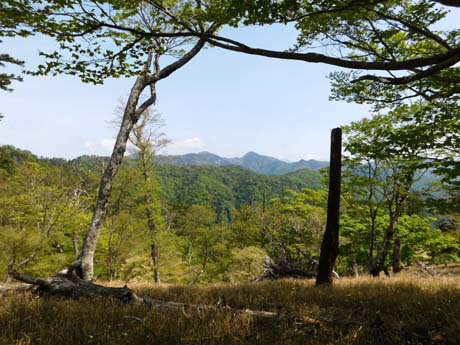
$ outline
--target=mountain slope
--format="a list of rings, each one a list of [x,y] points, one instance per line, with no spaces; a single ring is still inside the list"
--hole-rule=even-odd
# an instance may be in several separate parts
[[[161,164],[177,165],[220,166],[224,166],[235,165],[240,166],[261,174],[270,175],[281,175],[303,169],[310,169],[317,170],[326,167],[330,164],[324,161],[310,160],[302,160],[291,163],[287,162],[268,156],[258,154],[254,152],[249,152],[242,157],[238,158],[226,158],[207,152],[201,152],[199,153],[195,153],[180,155],[158,155],[156,158],[157,162]]]
[[[311,188],[315,189],[322,188],[320,181],[320,176],[318,172],[304,169],[293,173],[280,176],[268,176],[259,174],[238,166],[226,166],[222,167],[186,165],[182,166],[177,166],[161,164],[157,166],[156,171],[165,199],[170,203],[211,205],[216,209],[230,209],[234,207],[238,208],[243,204],[253,204],[276,197],[283,196],[286,190],[291,189],[299,191],[303,188]]]

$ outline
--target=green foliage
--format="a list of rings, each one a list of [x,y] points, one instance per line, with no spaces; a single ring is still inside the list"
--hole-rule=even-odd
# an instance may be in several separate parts
[[[234,166],[222,167],[180,166],[158,165],[156,171],[164,196],[171,203],[211,205],[217,211],[219,219],[228,219],[230,211],[234,208],[239,208],[243,205],[259,203],[272,198],[282,196],[286,189],[299,190],[304,187],[315,188],[321,188],[319,181],[319,174],[310,170],[306,170],[279,176],[267,176],[257,174],[243,168]]]
[[[401,242],[401,258],[403,262],[410,263],[419,258],[442,261],[441,256],[430,249],[429,241],[443,240],[453,253],[450,258],[454,260],[458,252],[453,244],[454,238],[444,235],[432,226],[433,219],[426,217],[428,191],[415,190],[416,182],[420,180],[429,168],[435,171],[441,166],[449,165],[449,156],[455,161],[455,149],[448,143],[455,143],[458,123],[437,108],[425,103],[416,103],[406,106],[401,106],[385,114],[378,114],[345,127],[346,138],[345,149],[349,152],[345,157],[346,168],[343,177],[343,195],[344,205],[342,221],[342,239],[341,254],[355,260],[363,267],[371,267],[371,263],[379,259],[383,268],[389,263],[389,253],[394,239],[399,238]],[[441,128],[442,124],[446,125],[445,130]]]
[[[267,253],[262,249],[258,247],[250,246],[251,247],[237,248],[233,249],[231,255],[232,255],[232,259],[228,269],[228,280],[231,282],[239,282],[252,281],[258,277],[263,273],[262,265],[264,260],[267,256]]]
[[[179,56],[185,53],[179,48],[182,43],[192,43],[197,38],[189,37],[182,37],[176,33],[183,27],[177,21],[186,16],[188,22],[196,28],[207,26],[198,14],[200,10],[193,2],[178,0],[161,1],[161,7],[141,1],[121,1],[117,0],[95,1],[46,1],[38,0],[28,2],[15,11],[15,3],[22,4],[22,2],[10,1],[6,9],[14,15],[9,23],[14,27],[24,28],[21,33],[41,33],[54,39],[60,45],[58,50],[39,53],[44,59],[44,63],[38,66],[38,70],[29,72],[35,75],[47,75],[66,74],[79,77],[83,82],[98,84],[110,77],[116,78],[138,76],[144,68],[149,52],[154,51],[159,55]],[[172,21],[170,15],[177,19]]]
[[[72,244],[70,238],[74,233],[81,233],[81,229],[89,225],[89,217],[87,210],[87,197],[80,191],[76,176],[69,176],[66,171],[59,167],[54,167],[36,162],[25,162],[19,163],[13,163],[13,173],[9,176],[4,176],[0,184],[0,232],[2,247],[2,256],[0,264],[4,270],[7,264],[11,264],[11,268],[20,269],[29,268],[30,264],[46,258],[40,265],[34,265],[33,273],[48,274],[60,269],[71,256]],[[11,147],[6,149],[11,152]]]
[[[325,209],[327,194],[325,190],[317,190],[305,189],[301,192],[289,191],[285,197],[272,200],[272,204],[267,213],[267,218],[264,225],[263,235],[267,250],[270,256],[278,262],[285,262],[302,267],[308,267],[314,258],[318,258],[321,244],[322,235],[324,231],[326,218],[326,211]]]
[[[5,0],[0,3],[0,45],[2,42],[1,37],[26,36],[31,32],[24,27],[23,28],[28,12],[31,8],[27,2],[11,0]],[[22,77],[17,74],[0,72],[0,90],[7,91],[12,91],[10,86],[13,81],[22,81]],[[10,65],[23,66],[24,62],[11,56],[11,55],[4,53],[0,53],[0,68],[4,68],[6,64]],[[0,113],[0,120],[2,117]]]
[[[10,174],[12,174],[16,165],[26,161],[31,162],[37,162],[38,158],[28,151],[18,149],[13,146],[9,145],[5,145],[0,147],[0,169],[4,170]]]
[[[302,181],[303,172],[279,176],[262,176],[239,167],[210,167],[150,165],[147,180],[143,174],[141,156],[137,155],[124,163],[114,182],[112,198],[107,211],[106,220],[96,253],[96,273],[100,279],[121,279],[127,281],[153,281],[153,268],[151,246],[153,240],[159,249],[159,267],[162,282],[178,284],[249,281],[260,275],[262,263],[267,256],[276,263],[282,263],[313,271],[325,225],[326,189],[305,188],[306,181]],[[1,147],[2,167],[0,174],[0,225],[1,247],[0,270],[4,272],[13,258],[17,268],[26,272],[43,275],[54,273],[73,260],[75,253],[74,242],[78,247],[90,222],[91,204],[97,192],[97,183],[106,159],[93,157],[81,157],[75,161],[46,160],[12,147]],[[381,159],[379,166],[359,164],[353,160],[345,171],[342,202],[340,259],[335,269],[344,275],[354,259],[362,269],[366,267],[369,259],[369,247],[372,241],[370,210],[374,211],[375,243],[380,242],[390,223],[386,196],[395,189],[385,185],[394,178],[376,151],[373,157]],[[397,224],[394,236],[400,238],[403,264],[409,264],[419,259],[436,263],[459,261],[459,239],[455,234],[456,224],[447,228],[425,215],[424,199],[411,190]],[[375,188],[374,193],[369,200],[369,187]],[[359,147],[358,141],[353,141],[355,149]],[[374,174],[368,175],[369,167]]]
[[[10,89],[10,84],[14,81],[22,81],[22,78],[20,76],[10,73],[0,73],[0,90],[7,91],[12,91],[11,87]],[[5,67],[5,64],[12,64],[21,66],[25,63],[23,61],[16,59],[7,54],[0,54],[0,66],[1,68]],[[1,40],[0,43],[2,42]]]

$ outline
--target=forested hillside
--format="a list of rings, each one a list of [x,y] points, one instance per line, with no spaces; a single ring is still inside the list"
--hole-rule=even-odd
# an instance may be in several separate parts
[[[242,250],[241,255],[260,261],[267,252],[258,243],[262,240],[258,223],[268,216],[261,213],[285,197],[290,198],[304,189],[313,190],[322,189],[319,172],[306,169],[279,176],[268,176],[259,174],[238,166],[211,167],[207,166],[152,164],[154,175],[149,183],[142,182],[138,160],[132,157],[125,160],[114,186],[114,198],[109,206],[108,221],[102,236],[102,246],[97,257],[107,263],[104,275],[111,278],[129,277],[133,274],[130,270],[151,266],[141,255],[149,251],[139,241],[150,233],[143,224],[145,198],[152,199],[150,206],[154,210],[156,227],[175,229],[171,232],[160,231],[163,257],[171,257],[163,262],[168,268],[163,272],[164,280],[198,279],[196,274],[210,281],[228,279],[231,252],[227,252],[225,260],[217,265],[223,273],[217,274],[210,269],[212,262],[202,250],[212,243],[219,247],[234,237],[234,245]],[[0,168],[2,172],[2,216],[7,227],[13,226],[10,234],[4,233],[5,256],[0,264],[4,271],[8,263],[24,269],[33,268],[34,273],[56,269],[77,252],[89,220],[90,205],[96,194],[99,180],[107,161],[107,157],[84,156],[71,160],[39,158],[32,153],[4,145],[0,150]],[[179,263],[179,272],[188,266],[193,267],[186,278],[182,278],[171,268]],[[17,221],[30,224],[21,234],[14,230]],[[22,221],[15,218],[13,209],[29,205],[20,217]],[[45,253],[49,257],[38,266],[34,264],[36,259]],[[206,260],[206,270],[198,274],[199,268],[201,260]],[[206,231],[211,231],[213,239],[207,238]],[[259,271],[258,264],[249,270]],[[19,252],[14,243],[21,244]],[[22,242],[22,236],[26,236],[28,241]],[[137,249],[127,251],[130,245]],[[235,233],[231,235],[229,225]]]
[[[213,206],[217,210],[237,208],[244,204],[253,204],[265,201],[268,202],[271,198],[283,196],[286,190],[294,190],[299,191],[303,188],[321,189],[325,187],[320,182],[320,172],[316,170],[304,169],[278,176],[269,176],[257,173],[239,166],[204,166],[200,164],[188,164],[172,165],[160,160],[155,165],[155,172],[161,187],[163,197],[166,202],[189,205],[196,204]],[[88,156],[82,156],[68,162],[59,162],[65,165],[83,173],[100,173],[103,168],[103,164],[109,159],[104,157]],[[128,157],[124,164],[131,167],[136,164],[135,159]],[[54,164],[58,163],[57,159]]]
[[[148,279],[153,276],[164,282],[182,282],[243,281],[253,279],[270,267],[270,274],[281,275],[293,272],[297,275],[311,276],[315,269],[326,218],[326,191],[320,181],[320,172],[306,169],[279,176],[262,175],[238,166],[213,166],[173,165],[143,162],[142,156],[132,156],[125,160],[114,183],[112,200],[108,206],[107,217],[96,256],[98,275],[106,279]],[[86,229],[89,225],[92,203],[97,194],[99,181],[107,161],[106,157],[84,156],[71,160],[39,158],[31,153],[7,145],[0,148],[2,253],[0,268],[4,273],[10,267],[37,274],[49,274],[64,266],[77,255]],[[386,201],[378,197],[369,201],[365,196],[367,185],[364,166],[347,166],[344,178],[341,254],[336,270],[345,275],[351,267],[367,267],[369,259],[369,246],[384,236],[390,217],[382,208]],[[423,257],[435,262],[456,261],[460,257],[455,218],[449,217],[433,226],[435,218],[427,217],[419,193],[414,191],[399,221],[398,235],[401,242],[401,260],[406,264]],[[381,172],[384,179],[392,178],[391,171],[386,168]],[[379,211],[370,219],[368,209]],[[396,193],[390,189],[384,193]]]
[[[242,157],[236,158],[226,158],[207,152],[200,152],[181,155],[159,155],[155,158],[157,162],[172,165],[188,165],[211,166],[224,166],[235,165],[243,167],[258,173],[269,175],[280,175],[304,169],[318,170],[326,167],[330,164],[324,161],[312,160],[300,160],[296,162],[287,162],[268,156],[258,154],[254,152],[249,152]]]

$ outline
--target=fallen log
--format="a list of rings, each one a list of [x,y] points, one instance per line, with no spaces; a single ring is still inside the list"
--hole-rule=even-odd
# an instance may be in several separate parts
[[[34,287],[34,292],[44,296],[59,296],[78,299],[84,297],[99,297],[112,298],[123,303],[141,303],[151,308],[177,310],[186,313],[190,311],[213,311],[222,310],[230,313],[247,315],[258,318],[270,319],[287,320],[296,324],[320,326],[331,325],[338,326],[347,328],[356,324],[354,322],[338,320],[332,320],[320,317],[316,318],[305,316],[296,317],[285,311],[278,310],[277,312],[260,310],[244,309],[235,308],[221,303],[213,305],[193,304],[168,301],[155,299],[148,297],[141,298],[133,291],[126,286],[119,288],[102,286],[89,281],[84,280],[75,275],[71,274],[58,273],[57,275],[46,278],[36,278],[16,272],[10,272],[15,279],[27,284],[20,285],[21,289],[25,289],[29,290]]]
[[[129,303],[134,301],[141,300],[133,291],[126,287],[118,288],[102,286],[82,279],[72,274],[59,274],[46,278],[36,278],[21,274],[17,272],[11,272],[12,276],[17,280],[37,287],[37,293],[44,295],[55,296],[61,296],[74,298],[99,296],[102,297],[110,297],[125,303]]]
[[[73,274],[65,274],[61,273],[47,278],[36,278],[21,274],[17,272],[10,272],[15,279],[25,283],[29,286],[36,286],[36,292],[41,295],[50,296],[61,296],[70,298],[93,297],[106,297],[115,299],[125,303],[142,303],[153,308],[164,308],[184,311],[193,310],[225,310],[237,314],[245,314],[261,318],[286,318],[285,314],[275,312],[245,309],[236,309],[228,306],[216,305],[205,305],[181,303],[154,299],[147,297],[141,298],[126,286],[119,288],[102,286],[89,281],[86,281]],[[312,322],[320,322],[312,319]]]
[[[436,272],[431,268],[423,262],[419,260],[416,260],[415,263],[429,274],[432,276],[436,276]]]
[[[180,310],[185,312],[191,310],[203,311],[208,310],[225,310],[235,314],[244,314],[257,317],[266,318],[281,318],[285,317],[285,314],[281,313],[266,311],[246,309],[239,309],[233,308],[229,306],[216,305],[212,305],[192,304],[176,302],[153,299],[147,297],[143,298],[144,303],[151,307],[158,308],[163,308],[167,309]]]
[[[3,294],[11,291],[16,292],[22,292],[31,290],[34,286],[29,284],[21,284],[19,285],[12,285],[4,286],[0,285],[0,296],[4,295]]]

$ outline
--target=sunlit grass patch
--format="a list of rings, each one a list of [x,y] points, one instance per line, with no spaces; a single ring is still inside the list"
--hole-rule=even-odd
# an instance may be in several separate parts
[[[316,288],[312,281],[290,280],[240,284],[215,284],[204,286],[158,286],[142,283],[133,284],[129,286],[142,296],[197,305],[211,305],[217,308],[205,309],[187,308],[180,310],[149,308],[143,305],[125,305],[106,299],[65,300],[58,298],[36,298],[27,293],[4,296],[0,301],[0,344],[7,344],[347,344],[458,344],[460,328],[460,280],[427,278],[416,279],[407,275],[390,279],[378,278],[341,279],[331,288]],[[270,319],[262,319],[231,311],[220,306],[241,309],[276,311],[281,317]]]

